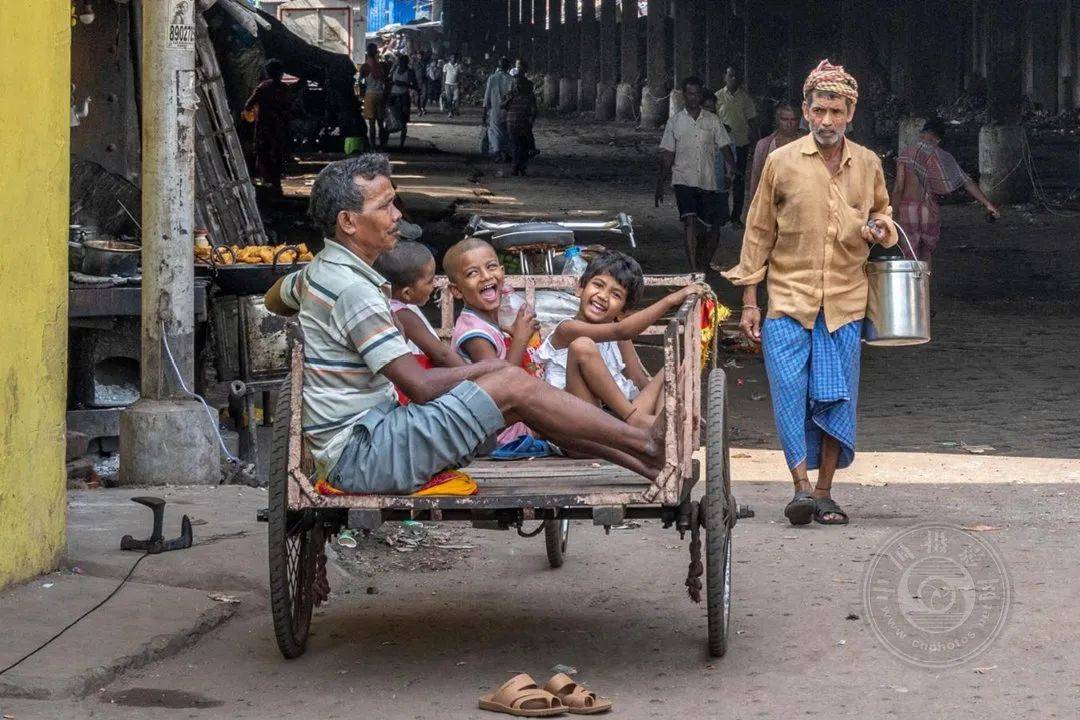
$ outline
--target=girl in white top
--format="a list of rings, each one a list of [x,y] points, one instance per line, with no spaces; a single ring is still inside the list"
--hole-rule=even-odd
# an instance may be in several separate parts
[[[660,408],[662,377],[649,378],[633,345],[633,340],[667,313],[676,309],[689,297],[703,293],[703,288],[695,284],[676,291],[645,309],[624,316],[624,311],[639,299],[644,287],[643,273],[637,261],[621,252],[608,251],[595,258],[581,276],[579,289],[580,307],[576,317],[560,322],[542,344],[537,354],[548,382],[589,402],[602,406],[626,422],[643,427],[652,427]]]
[[[434,290],[435,260],[428,247],[414,241],[400,240],[393,249],[380,255],[373,268],[390,282],[391,290],[390,307],[410,348],[423,367],[455,367],[464,365],[465,361],[450,349],[449,345],[441,340],[419,307],[429,302]]]

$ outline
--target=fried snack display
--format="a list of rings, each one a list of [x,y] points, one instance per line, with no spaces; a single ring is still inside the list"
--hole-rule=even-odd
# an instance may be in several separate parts
[[[225,246],[210,247],[206,246],[194,246],[195,261],[204,264],[222,265],[245,264],[253,265],[274,263],[276,256],[279,264],[291,264],[294,260],[294,254],[296,262],[307,262],[313,260],[313,255],[304,243],[293,246],[282,244],[277,245]]]

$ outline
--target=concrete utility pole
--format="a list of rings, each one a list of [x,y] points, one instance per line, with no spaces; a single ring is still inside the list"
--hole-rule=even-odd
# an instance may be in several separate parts
[[[642,127],[659,127],[666,121],[671,87],[671,70],[668,64],[666,54],[666,23],[668,15],[668,0],[648,0],[647,11],[647,64],[648,74],[647,85],[642,94],[640,118]]]
[[[560,89],[560,82],[562,75],[562,67],[564,60],[562,53],[562,16],[563,0],[549,0],[548,7],[548,25],[547,40],[548,58],[544,84],[543,97],[545,106],[549,109],[555,110],[559,107]]]
[[[596,120],[607,121],[615,118],[617,66],[617,38],[616,9],[615,0],[600,0],[599,33],[599,80],[597,88],[596,109]]]
[[[120,415],[120,484],[217,484],[220,480],[220,463],[210,418],[198,402],[188,399],[179,382],[193,388],[194,366],[194,272],[192,260],[194,209],[194,116],[196,104],[194,3],[176,0],[143,3],[142,112],[142,265],[141,398]]]
[[[579,43],[580,65],[577,108],[582,111],[595,111],[597,98],[598,62],[600,47],[599,25],[596,15],[596,0],[581,0],[581,17],[579,23]]]
[[[369,6],[367,0],[350,0],[352,28],[351,58],[354,64],[359,65],[365,61],[366,37]]]
[[[1024,128],[1020,125],[1022,97],[1022,60],[1023,38],[1017,29],[1022,27],[1023,7],[1021,3],[1003,2],[990,5],[988,76],[987,80],[989,123],[981,128],[979,136],[979,156],[980,184],[983,190],[994,203],[1014,203],[1026,201],[1032,192],[1027,170],[1023,167]]]
[[[641,71],[638,42],[638,8],[636,2],[623,0],[621,8],[620,35],[620,80],[616,90],[616,118],[620,120],[636,120],[639,109],[639,78]]]

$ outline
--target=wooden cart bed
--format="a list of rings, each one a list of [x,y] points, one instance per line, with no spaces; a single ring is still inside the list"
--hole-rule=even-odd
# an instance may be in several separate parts
[[[301,440],[300,419],[303,349],[299,342],[293,343],[290,391],[289,469],[288,504],[291,509],[320,508],[396,511],[455,511],[455,515],[466,512],[505,508],[537,509],[677,505],[697,480],[697,469],[691,455],[700,445],[701,389],[701,339],[699,299],[689,299],[665,325],[654,326],[645,334],[664,335],[665,410],[674,421],[669,423],[665,441],[667,460],[659,478],[653,482],[612,463],[597,459],[548,458],[514,461],[478,459],[464,469],[481,487],[477,495],[465,497],[439,496],[359,495],[318,495],[305,468],[312,467]],[[507,286],[524,288],[527,302],[534,302],[536,289],[569,288],[575,279],[568,276],[506,276]],[[646,276],[646,286],[677,287],[701,280],[701,276]],[[441,334],[448,336],[453,323],[452,298],[443,292]],[[439,278],[438,285],[445,286],[445,278]]]

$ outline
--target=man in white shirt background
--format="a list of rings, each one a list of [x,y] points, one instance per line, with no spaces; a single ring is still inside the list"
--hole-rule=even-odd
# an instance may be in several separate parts
[[[656,207],[663,201],[665,187],[670,179],[685,234],[686,250],[691,272],[704,265],[718,244],[719,228],[728,218],[721,189],[717,187],[715,165],[717,153],[721,153],[728,170],[726,177],[731,178],[735,159],[729,147],[730,137],[717,115],[702,108],[703,84],[702,79],[692,76],[685,79],[681,85],[686,107],[668,119],[660,145],[660,169],[655,196]],[[703,235],[705,243],[698,242]]]
[[[738,68],[731,66],[726,69],[724,87],[717,91],[717,113],[722,121],[730,130],[731,137],[737,148],[736,161],[736,171],[732,191],[731,221],[735,225],[741,227],[745,202],[746,180],[746,169],[751,148],[757,137],[757,111],[753,100],[742,84],[742,75]]]
[[[451,119],[457,115],[457,109],[459,98],[459,78],[461,71],[461,64],[458,56],[455,52],[443,67],[443,96],[448,115]]]

